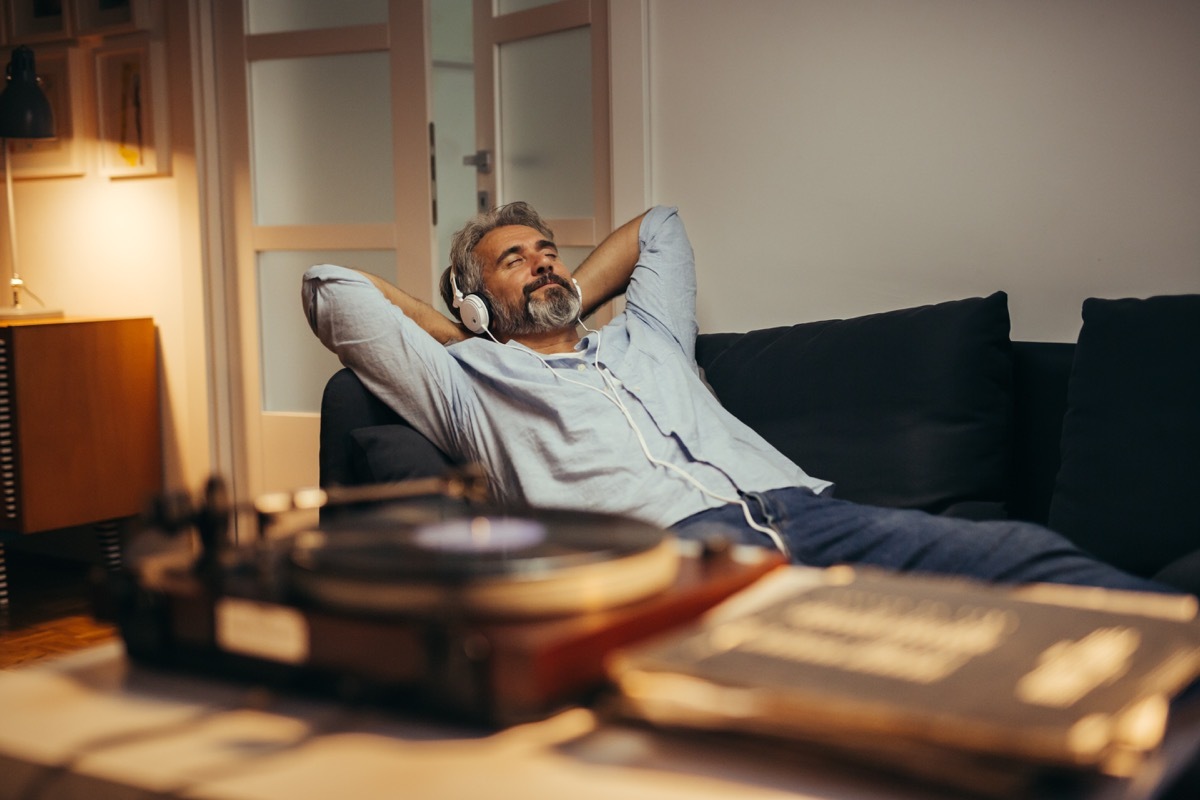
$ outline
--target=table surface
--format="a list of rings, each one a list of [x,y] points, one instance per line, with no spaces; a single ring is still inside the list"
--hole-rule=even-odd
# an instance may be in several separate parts
[[[130,797],[130,788],[169,797],[260,798],[492,798],[512,796],[574,800],[622,797],[700,799],[710,798],[928,798],[940,796],[857,770],[833,769],[810,758],[780,759],[751,751],[748,743],[699,741],[601,722],[587,709],[571,709],[549,719],[496,732],[482,731],[294,696],[203,678],[158,672],[128,662],[119,641],[26,668],[0,671],[0,798]]]
[[[0,799],[126,798],[143,796],[243,800],[330,798],[508,798],[570,800],[623,797],[689,800],[783,798],[939,800],[962,795],[929,789],[860,767],[837,766],[801,750],[777,745],[768,750],[746,739],[697,739],[604,721],[585,708],[571,709],[546,720],[498,731],[485,731],[323,700],[276,693],[231,682],[153,670],[129,662],[119,641],[23,668],[0,671]],[[1122,781],[1093,789],[1091,800],[1153,796]],[[1187,753],[1194,753],[1196,736],[1190,738]]]

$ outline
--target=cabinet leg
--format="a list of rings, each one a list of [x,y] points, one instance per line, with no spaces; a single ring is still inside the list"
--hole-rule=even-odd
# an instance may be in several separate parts
[[[105,568],[110,573],[119,571],[122,566],[122,554],[118,523],[114,521],[108,521],[93,525],[96,534]]]

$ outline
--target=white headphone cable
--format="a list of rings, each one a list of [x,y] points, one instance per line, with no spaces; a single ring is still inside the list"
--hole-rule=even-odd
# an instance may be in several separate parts
[[[660,459],[653,455],[644,436],[638,427],[629,410],[620,397],[617,387],[613,384],[611,374],[599,365],[599,360],[602,335],[599,331],[593,330],[579,319],[578,323],[588,332],[596,334],[597,341],[594,365],[601,379],[609,391],[570,378],[557,371],[539,354],[529,348],[517,348],[535,358],[554,375],[564,381],[601,394],[621,412],[634,434],[645,456],[649,462],[676,474],[684,479],[705,495],[721,502],[740,506],[749,527],[768,536],[777,549],[790,560],[791,556],[790,549],[777,531],[754,520],[748,504],[744,499],[727,497],[706,487],[695,477],[677,465]],[[489,337],[499,344],[489,330],[485,330]]]

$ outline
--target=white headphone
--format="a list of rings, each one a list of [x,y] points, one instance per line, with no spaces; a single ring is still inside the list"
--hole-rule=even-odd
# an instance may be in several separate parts
[[[453,307],[459,311],[460,318],[465,327],[474,334],[482,334],[488,332],[491,317],[488,304],[484,297],[474,293],[464,296],[458,286],[455,275],[455,271],[452,266],[449,272],[453,297],[452,302]],[[573,276],[571,280],[581,304],[583,299],[582,290],[577,280]]]
[[[481,296],[474,293],[464,296],[458,286],[455,277],[455,270],[450,268],[450,279],[453,296],[452,306],[458,309],[461,321],[468,330],[475,334],[480,334],[486,332],[490,323],[490,313],[486,300]]]

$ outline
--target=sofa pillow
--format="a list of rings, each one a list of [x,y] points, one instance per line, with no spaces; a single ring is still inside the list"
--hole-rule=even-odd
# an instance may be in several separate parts
[[[703,335],[697,343],[697,357],[708,381],[722,403],[810,474],[836,483],[835,496],[864,503],[978,517],[1003,517],[1008,447],[1012,421],[1012,366],[1006,293],[998,292],[988,297],[966,299],[842,320],[822,321],[737,334]]]
[[[341,368],[326,384],[321,404],[319,467],[321,486],[348,486],[442,475],[451,467],[451,460],[414,429],[398,414],[375,397],[349,368]]]
[[[1150,576],[1169,562],[1200,547],[1200,506],[1195,495],[1200,486],[1200,294],[1141,299],[1085,300],[1082,310],[1083,322],[1074,357],[1061,445],[1062,461],[1050,510],[1049,525],[1097,556],[1137,574]]]

